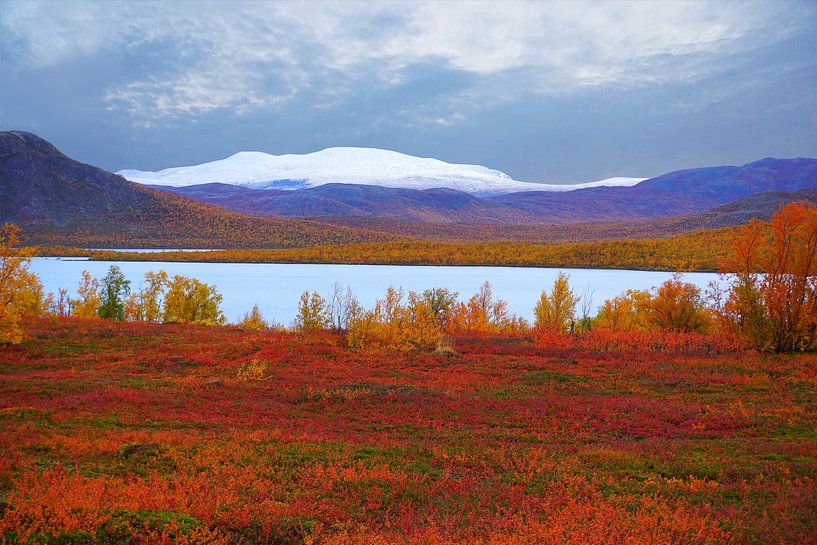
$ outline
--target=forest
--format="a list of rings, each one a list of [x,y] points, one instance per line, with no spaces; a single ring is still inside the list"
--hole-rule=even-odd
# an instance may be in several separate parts
[[[643,239],[628,239],[575,243],[541,244],[508,241],[482,242],[399,240],[392,241],[309,246],[301,248],[273,249],[237,249],[191,252],[180,250],[148,253],[123,251],[85,250],[69,247],[47,247],[40,250],[40,255],[59,256],[86,256],[93,260],[124,261],[240,262],[261,263],[328,263],[361,264],[504,266],[633,269],[675,271],[718,271],[729,250],[730,241],[738,228],[726,227],[663,238]]]

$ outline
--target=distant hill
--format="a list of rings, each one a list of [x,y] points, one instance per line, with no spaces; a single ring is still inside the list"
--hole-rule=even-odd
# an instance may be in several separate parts
[[[489,201],[464,192],[445,188],[421,190],[390,188],[375,186],[347,184],[327,184],[312,188],[295,191],[286,191],[249,188],[226,184],[213,183],[182,187],[150,186],[158,189],[186,196],[240,213],[263,216],[314,217],[375,217],[399,220],[438,223],[500,223],[504,224],[537,223],[536,215],[526,213],[514,208],[494,204]]]
[[[292,247],[316,244],[383,240],[391,237],[342,226],[329,226],[310,221],[249,217],[230,212],[186,198],[150,189],[98,168],[72,160],[46,141],[32,133],[16,132],[0,132],[0,222],[11,221],[23,225],[25,241],[31,243],[77,244],[105,246],[230,247]]]
[[[553,224],[599,222],[603,223],[667,217],[698,213],[752,194],[775,191],[787,192],[817,187],[817,159],[765,159],[739,167],[710,167],[679,171],[653,178],[631,186],[593,187],[568,191],[530,191],[481,196],[451,189],[429,189],[391,188],[354,184],[327,184],[305,189],[289,191],[249,188],[226,184],[208,184],[180,187],[159,187],[164,190],[182,194],[241,213],[264,216],[268,215],[298,217],[366,217],[396,221],[416,221],[436,223],[497,224]]]

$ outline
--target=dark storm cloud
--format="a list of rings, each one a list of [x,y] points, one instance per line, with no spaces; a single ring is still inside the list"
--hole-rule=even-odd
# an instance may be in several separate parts
[[[381,147],[450,161],[482,164],[507,172],[517,179],[555,182],[584,181],[612,176],[647,176],[682,167],[750,161],[765,156],[817,155],[817,63],[817,9],[813,3],[598,3],[279,3],[269,4],[171,3],[1,2],[0,16],[2,128],[36,131],[76,158],[113,170],[132,168],[151,170],[218,159],[244,149],[297,154],[340,145]]]

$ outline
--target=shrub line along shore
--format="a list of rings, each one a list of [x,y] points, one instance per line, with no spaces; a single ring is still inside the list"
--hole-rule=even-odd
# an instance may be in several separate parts
[[[602,269],[707,272],[718,272],[728,253],[737,228],[722,228],[666,238],[650,239],[634,239],[545,245],[519,242],[454,243],[450,242],[404,241],[317,246],[301,248],[259,249],[238,249],[203,251],[172,250],[164,252],[138,252],[87,250],[67,247],[43,247],[38,251],[41,256],[66,257],[86,257],[95,261],[138,261],[252,263],[353,264],[421,266],[483,266],[569,268],[598,268]]]

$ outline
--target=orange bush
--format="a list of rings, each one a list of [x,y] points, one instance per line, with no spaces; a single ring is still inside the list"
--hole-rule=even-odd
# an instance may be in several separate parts
[[[642,303],[647,315],[648,321],[658,329],[668,331],[706,333],[712,328],[712,318],[710,312],[706,309],[704,299],[700,289],[692,283],[682,281],[680,275],[676,274],[670,279],[661,284],[654,292],[653,296]]]
[[[534,341],[540,347],[555,349],[573,349],[604,353],[653,354],[658,353],[704,355],[729,353],[748,349],[745,341],[724,334],[674,331],[625,331],[597,328],[589,332],[578,335],[565,335],[538,329],[534,334]]]
[[[519,321],[509,316],[507,309],[507,302],[501,299],[495,300],[490,283],[486,281],[474,295],[465,303],[459,303],[454,309],[450,320],[449,331],[456,333],[465,333],[481,335],[501,333],[519,327]]]
[[[592,322],[594,328],[599,328],[620,331],[648,331],[653,328],[645,311],[647,303],[651,300],[652,296],[648,290],[627,290],[626,292],[612,299],[605,300]]]

